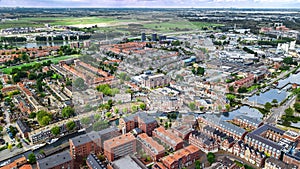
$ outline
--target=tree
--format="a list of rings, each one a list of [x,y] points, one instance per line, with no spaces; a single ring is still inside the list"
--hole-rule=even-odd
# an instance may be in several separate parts
[[[196,111],[196,104],[194,102],[190,102],[189,105],[190,110],[194,111],[195,109]]]
[[[51,130],[51,133],[55,136],[59,135],[60,133],[60,128],[58,126],[54,126]]]
[[[196,160],[195,163],[195,169],[201,169],[201,164],[199,160]]]
[[[35,154],[32,153],[28,155],[28,161],[31,165],[32,164],[36,163],[36,158]]]
[[[239,93],[246,93],[247,92],[247,88],[245,87],[240,87],[238,90]]]
[[[215,155],[211,152],[210,151],[207,155],[207,159],[210,164],[211,164],[215,162]]]
[[[270,111],[272,107],[272,104],[270,102],[266,102],[268,103],[265,103],[264,108],[268,111]]]
[[[85,125],[89,125],[91,123],[91,119],[88,117],[84,117],[81,119],[81,123]]]
[[[286,114],[286,116],[293,116],[294,112],[294,110],[290,107],[288,108],[284,111]]]
[[[300,113],[300,103],[298,102],[297,101],[294,105],[294,109],[299,113]]]
[[[76,125],[74,121],[70,121],[66,123],[67,130],[70,131],[74,129],[75,129]]]
[[[137,112],[138,108],[136,105],[133,105],[132,108],[132,112]]]
[[[39,122],[41,126],[45,126],[49,124],[50,123],[52,119],[48,116],[44,116],[40,122],[39,120]]]
[[[230,105],[228,104],[225,105],[227,111],[231,110],[230,109]]]
[[[98,131],[99,131],[108,127],[109,126],[108,121],[104,121],[106,120],[102,121],[98,121],[93,124],[93,130]]]
[[[74,108],[73,108],[69,106],[68,106],[64,108],[63,108],[62,112],[62,116],[65,118],[68,118],[74,115],[75,113],[75,112]]]
[[[33,112],[29,114],[29,118],[34,119],[36,117],[36,113],[34,112]]]
[[[145,110],[146,108],[146,104],[145,103],[141,103],[140,105],[140,109]]]
[[[230,92],[234,92],[234,87],[232,86],[230,86],[229,89]]]
[[[11,151],[13,147],[12,144],[8,144],[7,147],[8,150]]]
[[[277,104],[278,103],[277,99],[273,99],[272,102],[273,104]]]

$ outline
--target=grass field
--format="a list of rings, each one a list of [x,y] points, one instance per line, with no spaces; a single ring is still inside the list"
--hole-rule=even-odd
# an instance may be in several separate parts
[[[39,63],[43,63],[48,61],[50,60],[54,63],[58,63],[59,61],[68,59],[73,58],[77,58],[81,56],[82,55],[69,55],[67,56],[55,57],[46,59],[41,61],[39,61]],[[38,63],[38,61],[33,61],[35,62],[32,62],[24,64],[13,66],[5,68],[0,69],[0,71],[1,71],[6,74],[11,74],[9,73],[13,70],[12,69],[16,68],[20,68],[24,66],[30,66],[36,64],[34,63]]]
[[[34,27],[42,27],[47,23],[54,26],[58,25],[65,26],[71,25],[88,24],[107,23],[112,23],[118,21],[112,18],[89,17],[75,18],[77,17],[59,17],[55,18],[51,17],[38,17],[34,18],[30,17],[31,18],[20,18],[19,20],[9,21],[4,22],[0,24],[0,29],[10,28],[15,27],[29,27],[27,26]]]
[[[181,20],[183,21],[174,21],[164,22],[154,23],[144,24],[144,26],[145,28],[155,30],[159,32],[168,32],[176,30],[192,30],[201,29],[205,27],[209,29],[212,27],[217,26],[221,26],[221,24],[217,24],[201,22],[192,22]]]

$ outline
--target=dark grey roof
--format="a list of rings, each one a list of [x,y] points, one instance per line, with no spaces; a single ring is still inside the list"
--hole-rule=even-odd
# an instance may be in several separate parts
[[[239,115],[239,116],[234,117],[237,119],[239,119],[245,122],[254,126],[257,126],[257,128],[262,121],[256,118],[254,118],[247,116],[243,115]]]
[[[106,169],[106,168],[97,157],[93,154],[89,154],[86,160],[86,161],[91,168],[92,169]]]
[[[130,121],[134,121],[135,119],[135,117],[139,117],[144,123],[148,124],[156,122],[155,118],[152,117],[154,116],[150,116],[144,112],[138,112],[138,113],[130,115],[131,116],[123,117],[123,118],[125,122]]]
[[[262,146],[262,147],[266,147],[268,149],[273,150],[270,148],[275,148],[277,150],[282,150],[283,146],[279,145],[279,144],[274,142],[259,135],[253,134],[254,133],[249,133],[246,137],[250,138],[254,140],[255,141],[253,142],[258,141],[258,144],[260,144],[261,142]]]
[[[254,134],[259,135],[268,130],[269,130],[273,131],[282,135],[286,132],[285,131],[275,127],[276,126],[274,126],[267,124],[265,124],[263,125],[252,132]]]
[[[20,129],[22,133],[30,132],[31,131],[29,127],[28,127],[26,123],[25,123],[19,119],[18,118],[17,122],[16,122]]]
[[[111,127],[111,128],[104,129],[100,131],[96,132],[97,131],[93,131],[89,133],[75,137],[70,139],[73,142],[74,146],[78,146],[86,143],[91,142],[97,139],[100,139],[102,135],[115,131],[119,130],[115,127]]]
[[[273,166],[275,166],[275,168],[290,169],[297,169],[298,167],[294,165],[284,163],[284,162],[273,157],[269,157],[271,158],[267,158],[265,162],[266,163],[268,163],[272,165]]]
[[[230,132],[234,133],[241,136],[246,132],[246,130],[230,123],[225,121],[220,121],[219,124],[219,126]]]
[[[39,168],[43,169],[47,169],[52,168],[59,165],[72,161],[71,154],[70,156],[69,150],[66,150],[66,151],[56,154],[50,156],[43,159],[37,161],[37,164]]]

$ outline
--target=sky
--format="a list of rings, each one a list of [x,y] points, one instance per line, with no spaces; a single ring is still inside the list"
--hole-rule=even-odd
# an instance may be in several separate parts
[[[0,0],[0,7],[50,7],[70,7],[68,8],[77,7],[111,7],[116,8],[139,7],[154,8],[158,7],[165,8],[174,8],[179,7],[192,8],[190,7],[197,8],[257,8],[300,8],[300,0]]]

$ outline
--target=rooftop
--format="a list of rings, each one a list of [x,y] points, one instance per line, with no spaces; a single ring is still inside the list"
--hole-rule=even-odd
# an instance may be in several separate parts
[[[153,153],[158,154],[164,152],[164,150],[165,150],[163,146],[159,144],[154,140],[153,139],[153,138],[148,136],[146,133],[143,133],[139,135],[138,134],[137,138],[140,142],[149,148]]]
[[[57,154],[55,154],[53,155],[37,161],[37,166],[38,164],[39,168],[43,169],[47,169],[52,168],[59,165],[64,164],[64,163],[72,161],[71,155],[70,154],[68,150],[65,151]]]
[[[87,163],[91,168],[92,169],[106,169],[106,168],[96,156],[97,155],[91,154],[89,154],[86,161]]]
[[[132,156],[128,155],[120,159],[113,162],[112,165],[114,169],[147,169],[147,167],[142,164],[139,160]]]
[[[123,145],[130,142],[134,141],[136,139],[133,134],[129,133],[119,136],[113,138],[109,140],[106,140],[104,143],[104,147],[107,148],[113,148],[117,147],[121,145]]]

